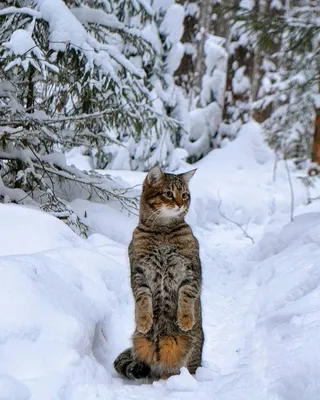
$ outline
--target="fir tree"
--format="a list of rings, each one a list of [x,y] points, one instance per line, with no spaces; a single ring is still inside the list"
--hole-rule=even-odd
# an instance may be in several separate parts
[[[7,0],[0,5],[0,148],[1,170],[0,195],[3,201],[12,201],[24,204],[31,203],[62,218],[85,233],[85,228],[67,203],[75,197],[84,197],[99,201],[118,199],[124,207],[132,206],[132,199],[122,194],[121,187],[106,177],[93,172],[83,172],[72,166],[67,165],[64,153],[76,147],[86,149],[92,153],[92,168],[118,165],[143,169],[148,167],[150,158],[156,150],[151,147],[159,141],[160,133],[176,125],[154,110],[147,85],[147,78],[143,68],[152,63],[153,51],[152,46],[131,23],[131,11],[151,13],[146,1],[127,1],[109,2],[105,0],[91,2],[52,0]],[[140,62],[134,62],[134,57],[140,57]]]
[[[248,122],[251,117],[252,85],[252,76],[254,61],[254,36],[247,33],[244,15],[248,14],[252,15],[256,14],[257,2],[233,0],[232,5],[225,4],[223,8],[228,16],[230,23],[230,30],[228,39],[226,43],[226,48],[228,55],[228,59],[226,83],[225,100],[223,111],[223,122],[220,126],[219,131],[219,135],[222,139],[226,138],[231,140],[235,138],[242,124]]]
[[[254,105],[254,109],[262,111],[268,108],[271,110],[271,115],[263,124],[268,143],[281,155],[286,158],[293,158],[299,163],[309,158],[311,151],[313,127],[315,126],[313,142],[313,161],[320,162],[320,153],[317,149],[316,141],[317,125],[317,113],[320,117],[318,101],[319,91],[319,35],[320,29],[319,22],[319,7],[316,1],[296,1],[286,4],[282,12],[274,13],[261,13],[257,15],[249,12],[242,16],[247,33],[255,36],[257,44],[261,47],[269,49],[270,57],[266,65],[267,67],[261,81],[260,93]]]

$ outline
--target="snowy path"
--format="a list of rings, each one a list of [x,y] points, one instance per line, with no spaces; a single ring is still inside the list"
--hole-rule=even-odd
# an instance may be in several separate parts
[[[0,205],[0,400],[159,400],[164,398],[174,400],[320,400],[320,348],[318,344],[320,333],[320,202],[315,202],[306,206],[305,189],[294,179],[297,218],[289,224],[290,200],[285,167],[279,163],[277,181],[272,182],[273,158],[253,125],[250,129],[225,148],[208,155],[201,163],[192,183],[192,206],[187,218],[200,242],[203,271],[203,320],[205,335],[203,365],[193,378],[183,369],[181,375],[157,382],[130,382],[117,376],[112,366],[114,358],[130,344],[130,337],[133,330],[133,301],[130,287],[127,246],[137,221],[136,217],[129,217],[111,205],[94,204],[78,200],[73,204],[80,216],[85,214],[93,234],[86,240],[81,239],[59,220],[31,209],[10,205]],[[222,218],[218,211],[219,196],[224,214],[246,227],[256,243],[243,237],[240,228]],[[130,187],[143,181],[144,173],[117,172]]]
[[[243,238],[237,227],[226,230],[225,224],[221,226],[213,224],[206,229],[194,230],[200,241],[203,269],[203,290],[202,294],[203,308],[203,319],[205,335],[205,342],[203,358],[203,367],[197,372],[196,380],[187,374],[164,381],[155,382],[151,384],[147,382],[131,382],[114,376],[108,389],[112,392],[112,399],[136,398],[141,399],[159,399],[163,398],[180,399],[183,391],[183,397],[187,399],[204,399],[208,400],[212,398],[227,399],[234,399],[236,395],[238,399],[247,399],[248,393],[255,394],[252,379],[252,372],[249,367],[245,367],[245,355],[242,353],[245,333],[245,324],[254,291],[250,286],[245,287],[246,283],[239,273],[239,267],[245,258],[251,242]],[[246,390],[242,391],[245,384]],[[240,392],[244,393],[242,398]]]

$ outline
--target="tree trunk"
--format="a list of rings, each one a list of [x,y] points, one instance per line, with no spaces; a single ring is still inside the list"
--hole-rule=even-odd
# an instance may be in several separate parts
[[[189,0],[177,0],[176,2],[184,7],[185,14],[184,21],[184,31],[182,36],[181,41],[185,46],[185,50],[179,67],[175,72],[175,81],[178,86],[182,87],[187,95],[190,95],[194,86],[195,74],[195,55],[196,47],[195,38],[197,34],[198,30],[198,14],[190,12],[191,9]],[[190,50],[193,48],[193,51]]]
[[[311,161],[320,165],[320,107],[318,103],[317,102],[315,109],[315,118],[314,131],[312,141],[312,148]],[[309,175],[315,175],[319,174],[319,169],[315,167],[313,167],[308,170]],[[320,95],[320,79],[318,82],[318,92]],[[319,69],[318,68],[320,74],[320,67]],[[318,66],[320,64],[320,59]]]
[[[28,81],[28,86],[26,100],[26,107],[29,113],[33,113],[34,111],[34,84],[33,80],[34,74],[34,67],[30,65],[29,70],[27,77]]]
[[[221,0],[221,2],[213,2],[212,9],[212,15],[214,15],[214,19],[212,22],[212,30],[214,34],[214,35],[226,38],[228,37],[230,29],[230,22],[228,17],[224,9],[224,6],[228,4],[230,0]]]
[[[319,165],[320,165],[320,109],[318,106],[315,110],[316,115],[315,116],[315,122],[313,138],[312,147],[312,155],[311,160]]]
[[[315,118],[314,131],[312,141],[312,148],[311,161],[320,165],[320,105],[318,100],[315,105]],[[320,76],[320,56],[318,55],[316,60],[318,76]],[[318,96],[320,96],[320,79],[318,79]],[[309,171],[309,175],[312,175],[312,167]],[[319,167],[317,170],[317,174],[319,174]],[[319,46],[319,40],[318,42],[318,48]]]
[[[236,133],[233,129],[238,130],[241,124],[246,122],[250,119],[251,109],[250,101],[252,97],[251,86],[253,71],[254,54],[251,46],[245,46],[239,45],[239,41],[241,32],[234,28],[235,24],[230,27],[231,33],[231,37],[227,49],[229,55],[227,67],[226,86],[225,101],[223,113],[223,123],[220,130],[222,137],[233,135]],[[233,0],[233,6],[236,13],[238,12],[240,5],[240,0]],[[236,122],[236,126],[230,130],[228,126],[232,125]],[[235,20],[237,17],[235,14]]]
[[[205,43],[210,32],[212,23],[213,6],[211,0],[202,0],[198,2],[199,6],[199,16],[198,31],[200,34],[200,38],[197,42],[196,60],[195,71],[194,85],[196,89],[200,90],[202,83],[202,78],[206,72],[205,57],[206,59],[205,48]]]

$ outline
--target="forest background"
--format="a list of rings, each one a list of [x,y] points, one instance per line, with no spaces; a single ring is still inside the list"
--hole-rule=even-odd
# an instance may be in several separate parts
[[[0,3],[0,201],[36,206],[64,220],[76,231],[86,235],[87,227],[83,218],[77,214],[69,202],[78,197],[96,201],[110,201],[131,210],[136,207],[134,188],[128,188],[109,176],[106,170],[147,170],[156,163],[170,171],[177,171],[183,162],[194,163],[213,150],[225,146],[236,137],[242,125],[253,120],[261,124],[266,141],[274,151],[275,160],[292,159],[305,176],[317,174],[320,156],[320,7],[317,0],[112,0],[5,0]],[[86,166],[72,165],[69,160],[73,157],[83,157]]]

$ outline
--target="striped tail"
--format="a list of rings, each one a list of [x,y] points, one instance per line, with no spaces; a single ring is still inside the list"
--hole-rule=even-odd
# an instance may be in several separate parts
[[[150,367],[146,364],[138,360],[134,356],[131,347],[123,352],[118,356],[114,362],[114,367],[117,372],[124,377],[131,379],[139,379],[148,377],[150,373]]]

